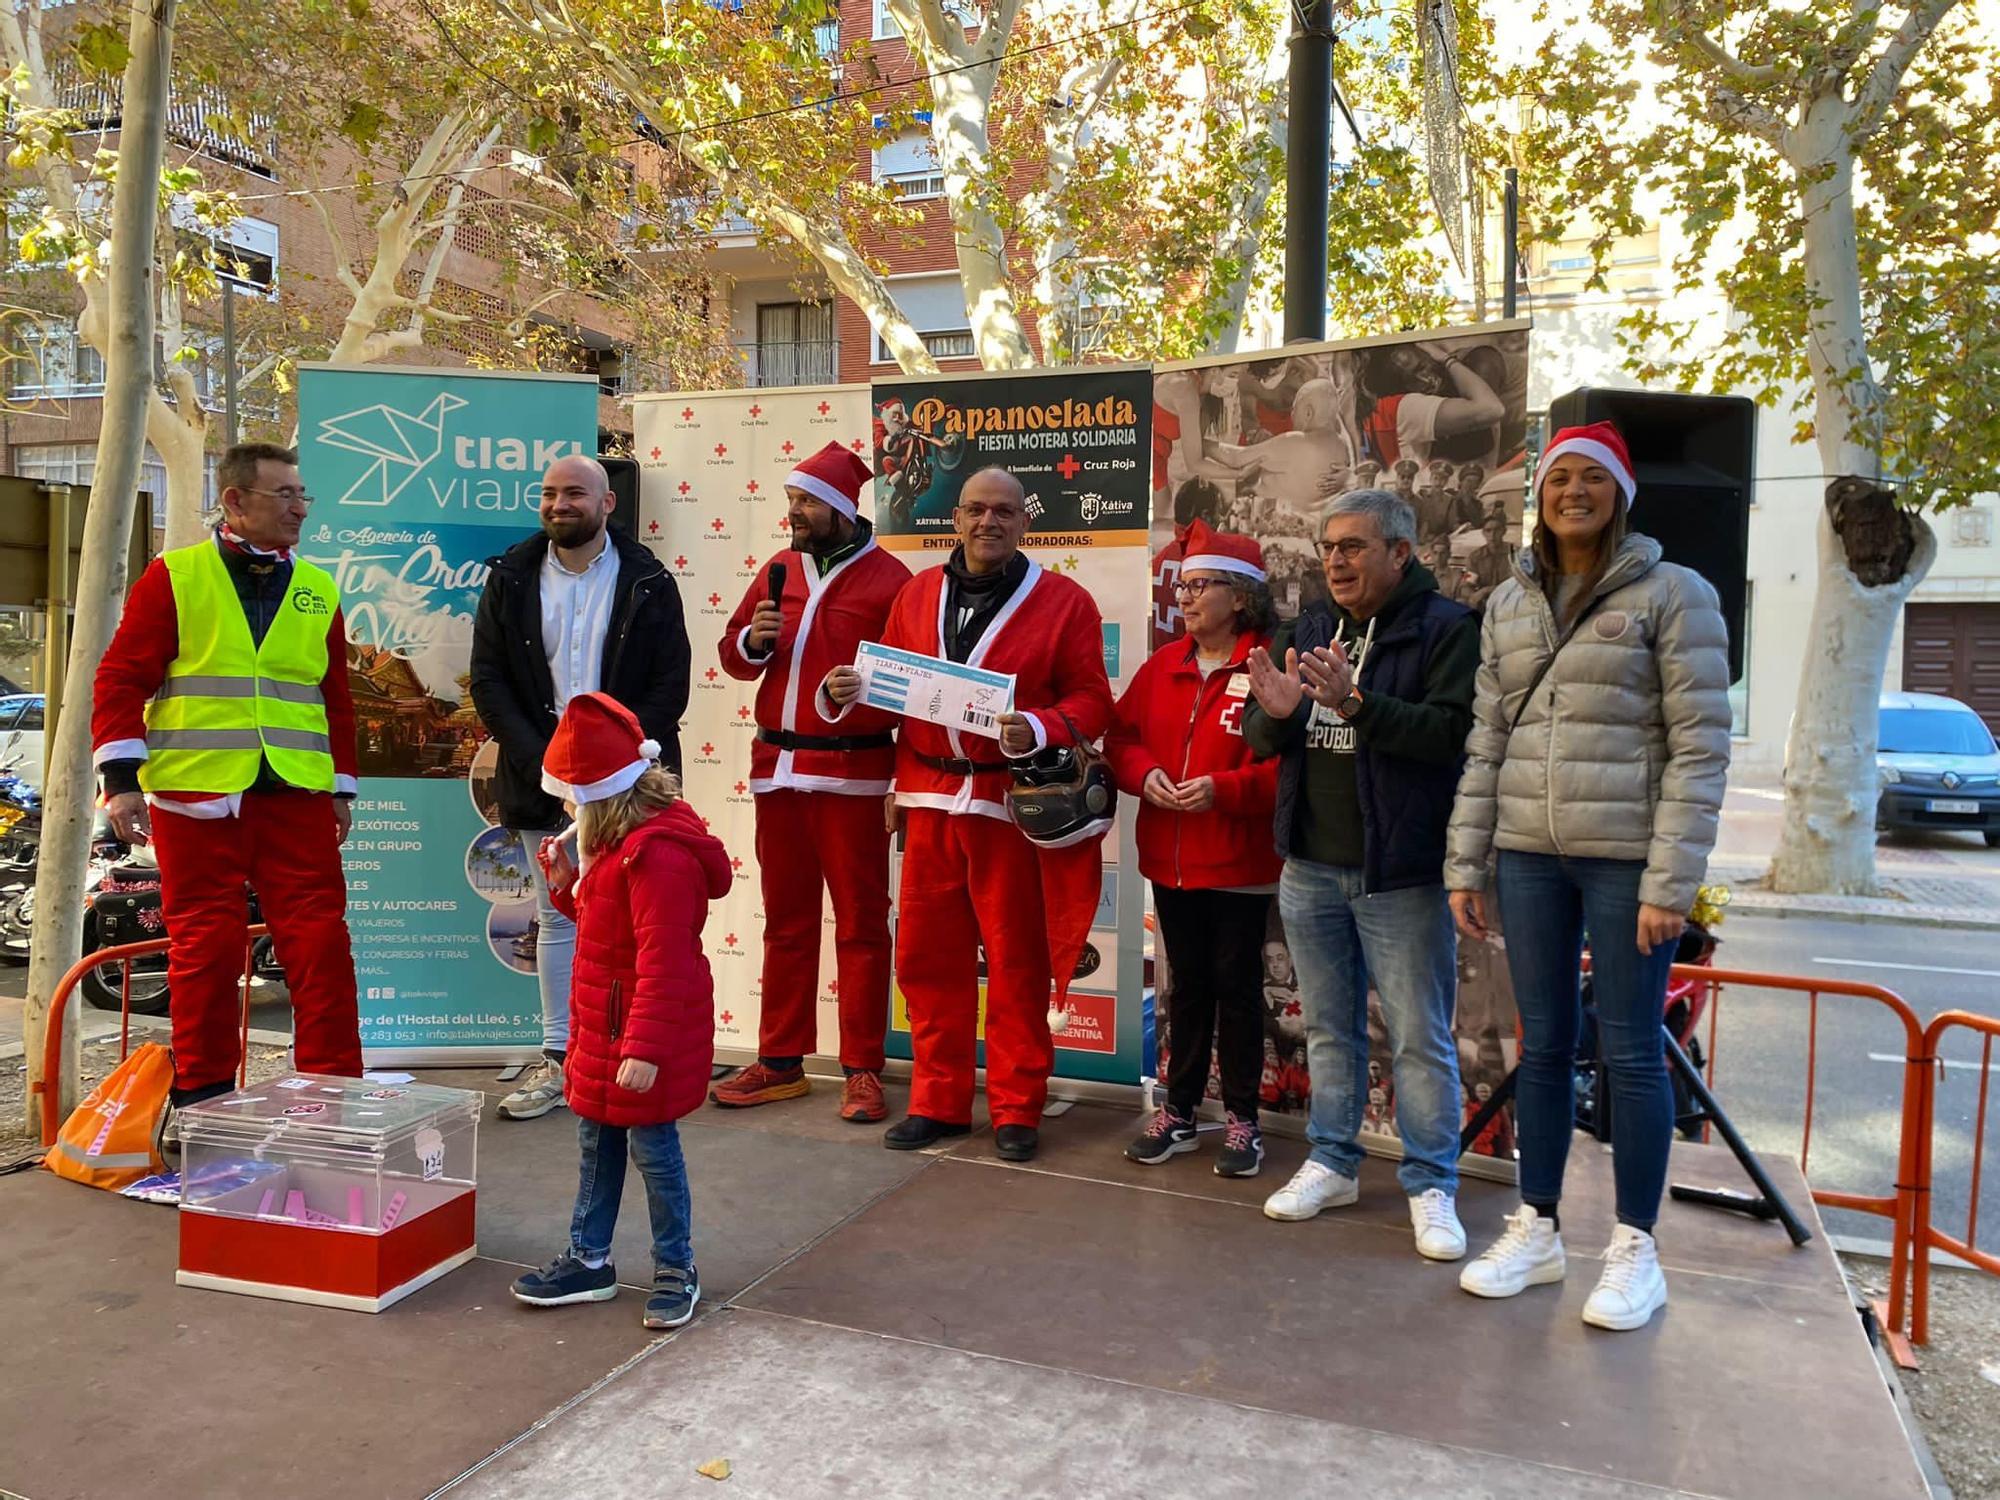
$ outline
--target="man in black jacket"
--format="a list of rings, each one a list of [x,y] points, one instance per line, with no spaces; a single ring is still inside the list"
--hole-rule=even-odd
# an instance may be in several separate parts
[[[1244,739],[1256,753],[1281,758],[1275,835],[1285,862],[1278,899],[1305,1013],[1311,1097],[1307,1134],[1313,1150],[1292,1180],[1265,1203],[1265,1214],[1296,1221],[1356,1200],[1369,1050],[1369,984],[1379,996],[1392,1055],[1396,1132],[1403,1139],[1399,1180],[1408,1196],[1417,1250],[1429,1259],[1456,1260],[1466,1248],[1455,1206],[1461,1097],[1452,1029],[1456,947],[1443,889],[1444,840],[1470,722],[1479,645],[1477,617],[1438,594],[1435,577],[1414,556],[1417,519],[1400,495],[1374,488],[1345,494],[1328,507],[1319,548],[1333,606],[1315,606],[1281,631],[1270,652],[1252,651]]]
[[[605,691],[634,712],[650,738],[661,744],[661,765],[679,772],[678,728],[688,702],[691,652],[675,580],[642,545],[607,527],[615,503],[604,468],[591,457],[558,459],[545,473],[539,512],[543,530],[489,561],[490,572],[477,613],[471,659],[471,689],[478,714],[499,748],[496,788],[500,822],[518,833],[527,850],[539,905],[536,968],[543,1009],[545,1058],[498,1107],[502,1119],[532,1119],[562,1105],[574,926],[551,904],[535,853],[541,841],[568,822],[561,803],[541,789],[542,758],[569,698],[588,691]]]

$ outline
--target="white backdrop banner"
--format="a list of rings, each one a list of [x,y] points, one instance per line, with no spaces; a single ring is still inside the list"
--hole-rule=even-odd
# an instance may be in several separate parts
[[[731,895],[712,905],[704,935],[715,980],[717,1047],[755,1053],[758,1035],[764,919],[754,847],[754,806],[748,784],[756,684],[727,677],[718,667],[717,646],[728,618],[764,561],[788,547],[783,481],[800,460],[835,440],[868,459],[870,411],[867,387],[794,387],[642,396],[634,402],[634,442],[642,477],[636,532],[674,575],[681,591],[692,650],[692,692],[681,735],[685,797],[727,847],[736,870]],[[819,1052],[838,1051],[832,914],[824,912],[818,1009]],[[862,514],[874,514],[869,491],[863,488]]]

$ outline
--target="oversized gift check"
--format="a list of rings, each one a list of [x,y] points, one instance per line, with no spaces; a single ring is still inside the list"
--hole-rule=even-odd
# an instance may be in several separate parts
[[[997,716],[1012,711],[1015,676],[863,641],[853,663],[863,682],[862,700],[868,706],[996,739],[999,735]]]

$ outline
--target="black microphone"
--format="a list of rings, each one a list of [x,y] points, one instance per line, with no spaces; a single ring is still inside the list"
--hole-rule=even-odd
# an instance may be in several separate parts
[[[770,564],[768,579],[768,601],[775,606],[781,605],[782,597],[787,577],[787,565],[781,561],[775,561]]]

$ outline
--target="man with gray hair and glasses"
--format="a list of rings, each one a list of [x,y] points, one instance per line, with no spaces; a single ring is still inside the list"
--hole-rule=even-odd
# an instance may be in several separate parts
[[[1362,489],[1335,498],[1325,512],[1319,551],[1333,603],[1313,605],[1247,661],[1253,702],[1245,716],[1244,735],[1257,753],[1281,757],[1275,836],[1285,862],[1278,899],[1305,1011],[1311,1095],[1306,1163],[1264,1206],[1267,1217],[1294,1222],[1357,1200],[1368,1061],[1368,992],[1373,978],[1391,1044],[1397,1128],[1404,1149],[1398,1177],[1410,1201],[1417,1252],[1434,1260],[1457,1260],[1466,1249],[1455,1207],[1461,1094],[1453,1032],[1457,948],[1442,881],[1445,840],[1472,712],[1480,633],[1473,612],[1439,594],[1436,577],[1415,556],[1417,521],[1408,502],[1386,489]]]

